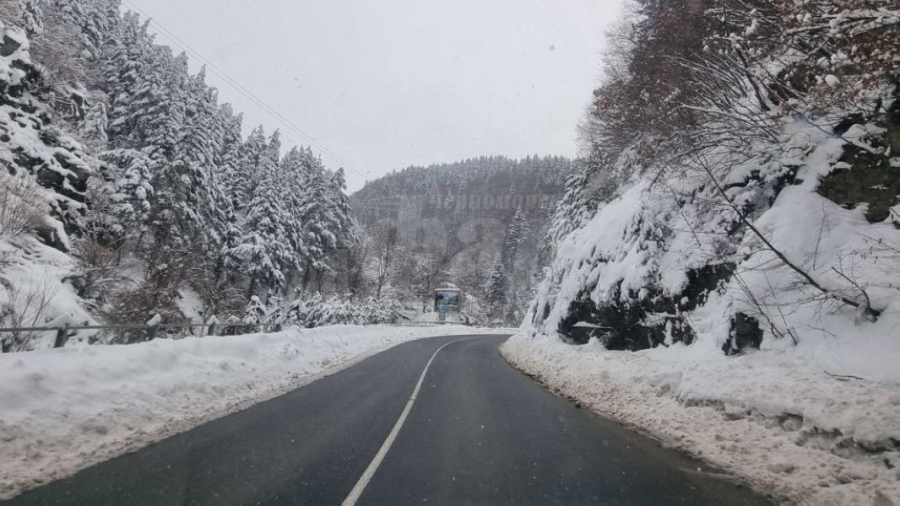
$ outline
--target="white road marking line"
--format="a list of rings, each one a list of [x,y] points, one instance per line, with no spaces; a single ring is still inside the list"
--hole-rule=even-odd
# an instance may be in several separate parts
[[[417,383],[402,413],[376,455],[371,462],[346,499],[343,501],[342,506],[354,506],[358,500],[390,449],[406,420],[421,388],[427,373],[433,361],[440,351],[452,344],[473,338],[469,337],[446,343],[436,350],[427,363],[421,374]]]

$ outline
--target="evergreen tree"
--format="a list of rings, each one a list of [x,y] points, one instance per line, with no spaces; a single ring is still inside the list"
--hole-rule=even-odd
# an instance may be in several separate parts
[[[502,251],[501,257],[507,272],[512,272],[515,266],[516,259],[520,246],[524,241],[529,231],[529,227],[527,219],[524,214],[521,207],[518,207],[510,224],[507,228]]]
[[[349,246],[350,212],[343,171],[329,172],[309,148],[291,150],[282,162],[278,133],[267,140],[261,126],[244,141],[240,117],[228,105],[219,105],[217,91],[205,82],[205,70],[191,77],[186,54],[174,55],[167,47],[156,44],[146,22],[133,13],[120,14],[120,0],[22,0],[13,11],[17,22],[39,38],[45,25],[53,30],[45,36],[43,68],[27,61],[27,48],[12,57],[23,76],[15,75],[17,96],[4,96],[6,106],[20,109],[31,125],[48,125],[51,110],[64,112],[64,128],[78,134],[103,178],[93,179],[90,208],[84,203],[91,167],[80,145],[52,127],[40,129],[41,139],[54,147],[53,152],[37,149],[35,160],[25,160],[33,150],[20,150],[15,162],[28,161],[27,171],[47,172],[33,175],[52,184],[56,196],[49,202],[67,231],[80,231],[85,213],[98,241],[127,246],[147,265],[146,283],[121,298],[134,306],[118,313],[127,318],[149,311],[171,311],[179,290],[188,282],[205,298],[226,297],[235,285],[254,293],[263,288],[286,293],[300,273],[319,279],[339,261],[338,253]],[[60,229],[47,230],[48,241],[65,250],[67,242]],[[65,80],[47,85],[54,62]],[[0,90],[10,90],[0,74]],[[9,147],[28,139],[15,137]]]
[[[259,183],[261,174],[260,168],[263,164],[263,160],[265,156],[266,144],[264,129],[260,126],[253,130],[243,145],[237,163],[237,167],[229,181],[227,190],[233,206],[238,213],[245,213]]]
[[[209,187],[208,191],[210,211],[207,220],[208,226],[215,230],[217,241],[211,253],[215,279],[220,281],[228,263],[228,251],[238,245],[241,234],[241,226],[230,190],[230,185],[234,178],[239,165],[242,147],[241,129],[242,117],[234,115],[230,106],[226,104],[218,108],[213,125],[216,148],[213,154],[214,160],[213,169],[209,175]]]
[[[495,318],[502,317],[505,313],[507,301],[507,296],[509,288],[509,280],[505,265],[502,261],[498,260],[491,269],[488,275],[487,285],[485,289],[490,307],[490,317]]]
[[[307,289],[313,275],[319,276],[330,269],[328,262],[328,254],[343,244],[340,238],[349,229],[349,208],[346,198],[343,194],[343,171],[332,174],[325,169],[320,159],[312,155],[311,151],[306,150],[303,161],[305,175],[304,190],[300,197],[297,208],[302,225],[303,248],[305,261],[302,288]]]
[[[151,202],[154,191],[151,181],[150,170],[151,163],[148,157],[140,151],[124,149],[104,152],[99,157],[104,163],[101,173],[105,181],[102,191],[105,196],[104,209],[98,209],[97,213],[104,211],[102,216],[95,217],[95,222],[103,228],[104,234],[117,241],[139,237],[146,232],[151,209]]]
[[[102,49],[109,41],[111,36],[115,33],[120,17],[119,13],[121,5],[120,0],[42,0],[45,4],[44,11],[54,10],[63,14],[80,28],[81,35],[82,49],[88,52],[91,58],[95,60],[102,57]]]
[[[182,234],[201,245],[206,257],[212,257],[223,242],[219,227],[225,219],[220,213],[219,190],[214,179],[216,171],[215,153],[218,148],[216,133],[217,108],[216,93],[205,84],[205,70],[190,78],[185,92],[184,123],[173,151],[172,162],[165,168],[173,171],[179,183],[173,187],[173,205],[180,216],[179,223],[182,227]]]
[[[230,254],[240,266],[241,271],[250,278],[248,293],[253,296],[261,282],[265,288],[282,288],[285,279],[283,268],[290,259],[291,254],[284,227],[285,212],[279,198],[280,182],[278,161],[280,146],[279,134],[276,132],[262,151],[258,170],[260,181],[256,186],[243,221],[243,232],[236,247],[232,248]]]
[[[108,145],[108,140],[107,131],[109,124],[106,103],[101,101],[91,106],[86,115],[79,128],[79,132],[82,138],[95,152],[105,150]]]
[[[140,149],[144,147],[138,134],[138,125],[142,115],[147,112],[147,99],[144,95],[150,90],[148,61],[153,38],[147,33],[147,24],[141,24],[137,15],[133,13],[126,13],[119,24],[110,44],[103,66],[103,90],[109,99],[109,127],[108,136],[112,147]]]

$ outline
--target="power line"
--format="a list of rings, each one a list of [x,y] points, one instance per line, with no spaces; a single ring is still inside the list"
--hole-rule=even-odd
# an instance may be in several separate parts
[[[265,112],[319,149],[341,165],[363,177],[366,177],[354,169],[344,160],[326,147],[291,121],[283,116],[213,63],[178,37],[172,32],[153,19],[145,12],[127,0],[122,0],[128,5],[147,17],[154,26],[165,36],[184,49],[206,65],[216,75]]]
[[[290,120],[279,113],[265,102],[250,91],[185,42],[172,32],[155,20],[146,12],[128,0],[121,0],[125,4],[147,18],[152,26],[156,28],[160,33],[186,52],[190,53],[227,84],[237,91],[251,102],[299,136],[307,141],[347,170],[367,180],[367,176],[354,168],[339,156],[318,141]]]

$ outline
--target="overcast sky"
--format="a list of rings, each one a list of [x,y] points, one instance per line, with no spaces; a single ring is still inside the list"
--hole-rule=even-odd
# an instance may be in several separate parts
[[[359,189],[364,181],[407,166],[450,162],[481,155],[576,154],[576,128],[598,79],[605,28],[618,17],[620,0],[122,0],[154,18],[159,41],[179,50],[190,48],[289,121],[293,127],[273,117],[210,70],[207,80],[220,89],[220,98],[245,114],[245,129],[262,123],[268,132],[280,128],[284,145],[312,145],[306,134],[336,157],[313,145],[329,167],[347,166],[349,190]],[[200,68],[199,58],[190,52],[194,69]],[[173,43],[166,30],[181,40]]]

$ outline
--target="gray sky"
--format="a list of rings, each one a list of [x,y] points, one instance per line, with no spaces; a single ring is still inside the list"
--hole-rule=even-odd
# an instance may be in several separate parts
[[[188,46],[342,161],[312,145],[330,168],[347,165],[349,190],[359,189],[364,182],[405,166],[454,161],[481,155],[576,154],[576,129],[598,78],[605,29],[620,13],[619,0],[123,0],[125,7],[133,6],[154,18],[159,42],[172,46],[177,53]],[[207,81],[219,88],[221,101],[234,103],[236,111],[245,113],[245,129],[262,123],[268,132],[280,128],[284,145],[313,144],[302,134],[273,117],[210,70]],[[200,68],[198,58],[190,51],[193,69]],[[166,30],[181,40],[173,43]]]

